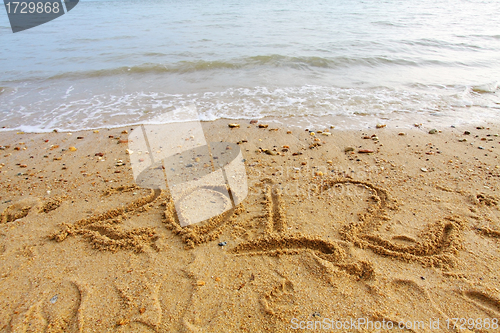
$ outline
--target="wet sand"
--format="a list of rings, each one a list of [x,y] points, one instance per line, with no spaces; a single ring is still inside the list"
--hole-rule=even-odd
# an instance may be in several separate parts
[[[363,320],[395,327],[389,331],[453,331],[454,318],[475,319],[460,327],[476,331],[497,331],[492,323],[500,318],[500,295],[498,273],[500,266],[499,177],[500,125],[487,124],[457,128],[438,128],[434,135],[429,125],[399,129],[390,126],[345,132],[328,126],[305,129],[278,127],[264,120],[252,125],[248,120],[236,122],[241,126],[230,129],[231,120],[202,123],[208,141],[239,143],[247,172],[249,194],[236,208],[209,220],[183,228],[179,224],[169,191],[138,188],[133,179],[127,140],[130,128],[101,129],[97,131],[33,134],[1,133],[0,218],[0,332],[279,332],[292,331],[324,331],[336,323],[350,321],[350,325],[332,331],[376,331],[376,327],[362,324]]]

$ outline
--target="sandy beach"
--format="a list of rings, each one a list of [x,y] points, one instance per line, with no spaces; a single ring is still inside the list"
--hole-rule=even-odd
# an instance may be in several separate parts
[[[0,132],[0,332],[288,332],[293,331],[402,332],[499,331],[500,297],[498,272],[500,267],[499,176],[500,125],[487,123],[464,127],[433,128],[430,122],[397,128],[388,123],[362,130],[338,130],[325,119],[324,126],[305,129],[278,127],[265,120],[221,120],[201,123],[208,141],[238,143],[243,156],[248,182],[248,196],[235,208],[215,218],[183,228],[179,225],[168,190],[142,189],[134,183],[128,150],[129,127],[79,132],[40,133]]]

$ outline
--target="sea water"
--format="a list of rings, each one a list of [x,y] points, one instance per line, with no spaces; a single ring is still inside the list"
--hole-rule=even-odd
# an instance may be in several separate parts
[[[455,124],[497,119],[500,111],[500,0],[422,0],[418,1],[322,0],[253,1],[233,0],[105,0],[89,1],[83,0],[69,13],[53,21],[15,34],[11,31],[6,12],[0,7],[0,128],[38,131],[86,129],[145,123],[175,109],[194,104],[202,120],[294,117],[304,119],[328,115],[351,119],[350,124],[362,124],[366,116],[390,119],[451,119]]]

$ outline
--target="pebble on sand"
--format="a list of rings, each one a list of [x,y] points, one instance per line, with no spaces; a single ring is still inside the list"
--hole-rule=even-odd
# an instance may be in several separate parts
[[[350,152],[354,151],[354,148],[352,147],[346,147],[344,150],[344,152]]]
[[[438,133],[437,129],[431,129],[429,132],[429,134],[434,134]]]
[[[239,128],[240,126],[240,124],[235,123],[231,123],[227,125],[231,128]]]
[[[358,153],[374,153],[374,150],[366,149],[362,149],[358,150]]]
[[[69,146],[69,151],[73,151],[71,152],[77,151],[77,148],[72,146],[70,148]]]
[[[269,125],[267,124],[259,124],[258,127],[261,128],[268,128]]]
[[[377,123],[376,128],[378,128],[378,129],[386,127],[386,124],[378,124]]]

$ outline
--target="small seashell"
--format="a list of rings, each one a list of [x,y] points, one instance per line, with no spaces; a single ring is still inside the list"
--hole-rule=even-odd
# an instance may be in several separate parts
[[[268,128],[269,125],[267,124],[259,124],[258,127],[261,128]]]
[[[423,172],[427,172],[428,170],[425,168],[421,168],[422,173]]]
[[[77,148],[72,146],[70,148],[69,146],[69,151],[73,151],[71,152],[77,151]]]
[[[327,160],[326,163],[331,164],[333,164],[333,161],[331,160]]]
[[[99,133],[99,130],[93,130],[93,133]]]
[[[322,135],[327,136],[331,136],[331,133],[327,132],[322,132]]]
[[[311,137],[312,136],[315,136],[315,132],[310,132]]]
[[[378,124],[377,123],[376,128],[378,128],[378,129],[386,127],[386,124]]]
[[[126,130],[124,130],[120,133],[123,134],[128,134],[128,131]]]
[[[407,134],[403,132],[399,132],[398,135],[400,136],[404,136]]]
[[[287,134],[292,134],[292,131],[287,131]]]
[[[239,128],[240,126],[240,124],[235,123],[231,123],[227,125],[231,128]]]

